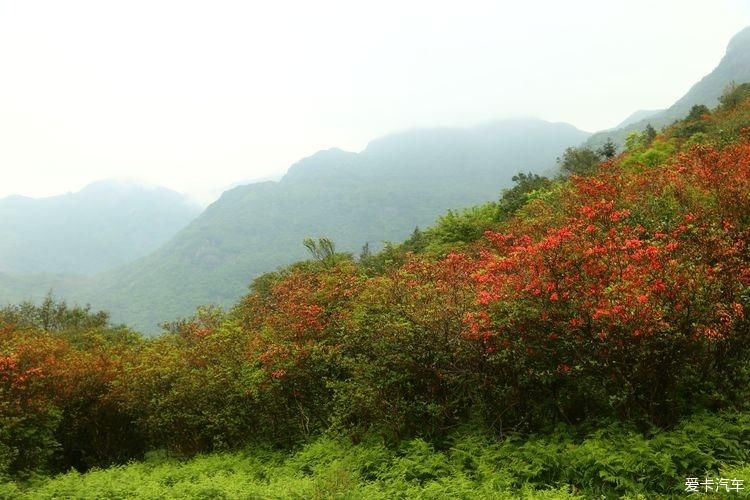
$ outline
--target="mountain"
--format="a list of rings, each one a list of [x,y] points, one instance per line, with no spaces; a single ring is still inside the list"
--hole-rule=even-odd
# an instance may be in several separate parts
[[[735,35],[728,44],[725,55],[715,69],[691,87],[687,93],[667,109],[648,116],[641,117],[636,122],[628,118],[614,130],[602,131],[593,135],[586,141],[586,145],[594,148],[599,146],[606,141],[608,137],[619,144],[624,144],[625,139],[631,132],[643,130],[649,123],[657,130],[676,121],[685,117],[694,105],[703,104],[710,108],[715,107],[718,103],[719,98],[727,87],[733,82],[738,84],[750,81],[750,25]]]
[[[665,110],[638,110],[630,115],[612,129],[617,129],[629,126],[638,122],[643,121],[664,111]]]
[[[191,203],[182,195],[164,188],[150,188],[131,183],[106,180],[94,183],[75,193],[38,199],[19,196],[11,196],[0,200],[0,272],[12,274],[57,273],[92,274],[113,269],[152,252],[189,223],[199,212],[199,207]]]
[[[568,124],[529,120],[506,120],[472,128],[446,128],[418,129],[390,135],[373,141],[360,153],[332,149],[321,151],[294,164],[279,182],[261,182],[228,190],[204,212],[154,253],[119,269],[87,280],[59,277],[35,278],[35,284],[7,285],[9,277],[0,277],[0,302],[41,296],[51,288],[65,290],[57,295],[111,311],[114,320],[128,323],[146,332],[155,332],[157,323],[190,314],[197,305],[212,303],[229,305],[244,293],[253,277],[306,257],[303,238],[325,236],[334,240],[339,251],[358,252],[366,242],[375,250],[386,240],[401,241],[417,226],[428,226],[448,208],[460,208],[498,198],[502,188],[510,186],[512,176],[520,171],[540,172],[550,168],[566,147],[583,141],[589,135]],[[19,297],[11,292],[21,289],[26,293]]]
[[[687,94],[663,112],[640,111],[625,120],[620,128],[589,135],[569,125],[535,120],[506,120],[468,129],[450,128],[418,129],[390,135],[371,142],[360,154],[334,149],[322,151],[295,164],[279,182],[261,182],[231,189],[156,251],[122,267],[90,277],[59,275],[18,276],[0,272],[0,303],[42,297],[50,288],[62,297],[111,311],[114,320],[125,322],[147,332],[154,332],[159,322],[190,314],[197,305],[212,303],[229,305],[241,295],[255,276],[305,257],[303,238],[325,236],[334,240],[341,251],[357,252],[366,242],[375,250],[385,240],[402,241],[416,226],[427,226],[448,208],[461,208],[497,198],[501,189],[508,186],[512,175],[520,171],[544,172],[554,167],[554,160],[566,147],[586,141],[586,145],[597,146],[610,137],[621,143],[630,131],[642,129],[649,123],[658,128],[685,116],[695,103],[714,107],[729,82],[750,82],[750,26],[733,37],[718,67],[691,88]]]

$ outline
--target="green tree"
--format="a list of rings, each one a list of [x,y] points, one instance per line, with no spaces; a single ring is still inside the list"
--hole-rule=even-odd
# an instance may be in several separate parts
[[[710,111],[708,107],[702,104],[698,105],[694,105],[691,109],[686,119],[686,120],[690,121],[694,121],[701,120],[704,115],[710,114]]]
[[[366,260],[372,257],[372,252],[370,249],[369,242],[366,242],[363,246],[360,253],[359,258],[360,263],[361,261]]]
[[[616,155],[617,151],[617,145],[613,142],[611,138],[607,138],[607,141],[596,151],[598,155],[606,159],[611,159]]]
[[[324,237],[316,239],[311,238],[306,238],[303,243],[314,259],[322,263],[326,267],[330,267],[334,264],[336,259],[335,246],[332,240]]]
[[[501,198],[497,206],[497,214],[496,218],[501,221],[506,219],[514,214],[527,203],[532,193],[542,190],[550,189],[552,181],[546,177],[531,173],[526,173],[520,172],[511,179],[516,183],[512,188],[504,190]]]
[[[649,147],[656,137],[657,133],[653,126],[649,123],[644,130],[642,135],[641,135],[643,147]]]
[[[726,109],[733,109],[743,101],[750,96],[750,83],[744,83],[739,85],[734,82],[732,82],[727,85],[719,99],[721,106]]]
[[[649,123],[642,132],[632,131],[627,137],[625,141],[625,147],[628,152],[632,152],[641,151],[650,147],[657,135],[657,131]]]
[[[58,332],[72,330],[82,330],[105,329],[109,324],[109,314],[103,311],[93,312],[89,304],[84,307],[78,306],[70,306],[64,301],[58,301],[49,292],[38,306],[29,300],[18,305],[10,305],[0,308],[0,322],[12,323],[24,328],[34,328],[51,332]]]
[[[595,168],[601,161],[600,155],[589,147],[570,147],[565,150],[562,157],[557,158],[557,162],[562,170],[568,174],[583,176],[589,175],[594,172]]]
[[[417,225],[409,238],[404,243],[404,247],[406,251],[410,251],[418,253],[424,250],[428,243],[427,237],[425,235]]]

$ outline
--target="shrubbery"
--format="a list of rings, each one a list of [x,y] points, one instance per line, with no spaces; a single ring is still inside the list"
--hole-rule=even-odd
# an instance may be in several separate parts
[[[407,440],[395,447],[387,447],[373,439],[355,445],[348,439],[320,437],[291,454],[255,448],[249,452],[201,455],[187,461],[161,454],[151,454],[143,462],[85,473],[70,472],[50,480],[37,480],[22,491],[11,483],[0,487],[0,498],[110,498],[123,497],[146,498],[429,498],[462,499],[485,498],[593,498],[623,496],[630,498],[653,498],[663,495],[679,497],[684,492],[686,477],[748,478],[748,470],[740,465],[748,460],[750,440],[750,416],[746,414],[726,414],[717,416],[697,415],[673,430],[646,436],[626,426],[610,425],[596,431],[561,426],[549,433],[527,437],[512,436],[501,442],[492,435],[469,429],[457,430],[436,446],[422,439]]]
[[[0,474],[23,478],[36,471],[79,469],[122,463],[156,448],[187,455],[253,446],[292,448],[332,429],[358,442],[372,439],[425,456],[407,466],[390,457],[387,472],[344,468],[329,480],[354,485],[370,477],[442,492],[461,491],[462,481],[475,482],[480,466],[457,474],[450,462],[463,445],[455,444],[448,456],[429,447],[444,446],[467,421],[495,436],[526,435],[566,424],[568,442],[504,441],[486,448],[517,460],[494,470],[518,489],[526,482],[549,486],[575,484],[592,491],[636,491],[649,474],[672,480],[687,469],[707,469],[747,457],[732,443],[709,457],[699,449],[683,449],[679,465],[657,448],[678,446],[619,430],[611,442],[605,430],[593,442],[611,445],[578,444],[573,435],[590,422],[625,422],[642,430],[674,427],[682,418],[700,411],[742,408],[748,392],[750,284],[750,144],[743,135],[750,122],[750,101],[730,102],[716,112],[689,118],[703,121],[701,145],[693,144],[683,125],[632,143],[627,152],[580,175],[554,181],[524,175],[498,204],[444,217],[437,226],[378,256],[363,255],[361,262],[337,252],[328,240],[306,242],[316,258],[258,278],[247,296],[229,312],[203,308],[193,317],[170,324],[161,338],[144,339],[123,328],[110,327],[104,314],[52,303],[5,308],[0,317]],[[609,457],[621,446],[640,456],[637,463],[611,461]],[[724,422],[744,444],[746,437],[729,416]]]

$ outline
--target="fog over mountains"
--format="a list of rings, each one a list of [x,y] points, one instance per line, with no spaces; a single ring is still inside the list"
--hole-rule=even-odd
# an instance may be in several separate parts
[[[131,182],[117,181],[100,181],[87,186],[79,192],[39,199],[15,196],[0,199],[0,272],[19,274],[56,273],[92,274],[113,269],[152,252],[190,222],[200,212],[201,208],[179,193],[160,187],[145,187]]]

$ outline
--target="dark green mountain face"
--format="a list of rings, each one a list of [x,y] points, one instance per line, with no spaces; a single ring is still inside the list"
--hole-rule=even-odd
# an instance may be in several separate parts
[[[158,323],[191,313],[197,305],[212,303],[229,305],[244,293],[253,277],[305,257],[303,238],[325,236],[334,240],[338,250],[356,252],[367,242],[375,249],[385,241],[401,241],[417,226],[428,226],[447,209],[463,207],[498,198],[502,188],[510,185],[512,176],[520,171],[541,172],[554,166],[555,159],[569,145],[582,142],[588,135],[569,125],[548,123],[538,120],[509,120],[469,129],[426,129],[395,134],[372,142],[361,154],[332,149],[320,152],[293,165],[282,180],[238,187],[224,193],[221,198],[156,252],[118,270],[85,280],[63,278],[7,287],[17,290],[22,288],[25,296],[40,297],[51,287],[61,291],[58,295],[111,311],[114,320],[129,323],[146,332],[156,332]],[[0,297],[4,302],[24,297]]]
[[[14,274],[57,273],[91,274],[113,269],[152,252],[189,223],[199,213],[199,208],[188,202],[181,194],[162,188],[146,188],[135,185],[110,181],[103,181],[90,185],[76,193],[40,199],[16,196],[0,199],[0,272]]]
[[[735,35],[728,44],[725,55],[715,69],[691,87],[686,94],[666,110],[649,114],[645,118],[634,121],[629,119],[624,122],[626,126],[621,126],[614,130],[600,132],[593,135],[588,139],[586,145],[595,148],[601,146],[608,137],[620,145],[624,144],[625,139],[631,132],[644,130],[649,123],[657,130],[687,116],[693,106],[701,104],[713,109],[718,103],[721,96],[729,84],[734,83],[738,84],[750,82],[750,26]]]

